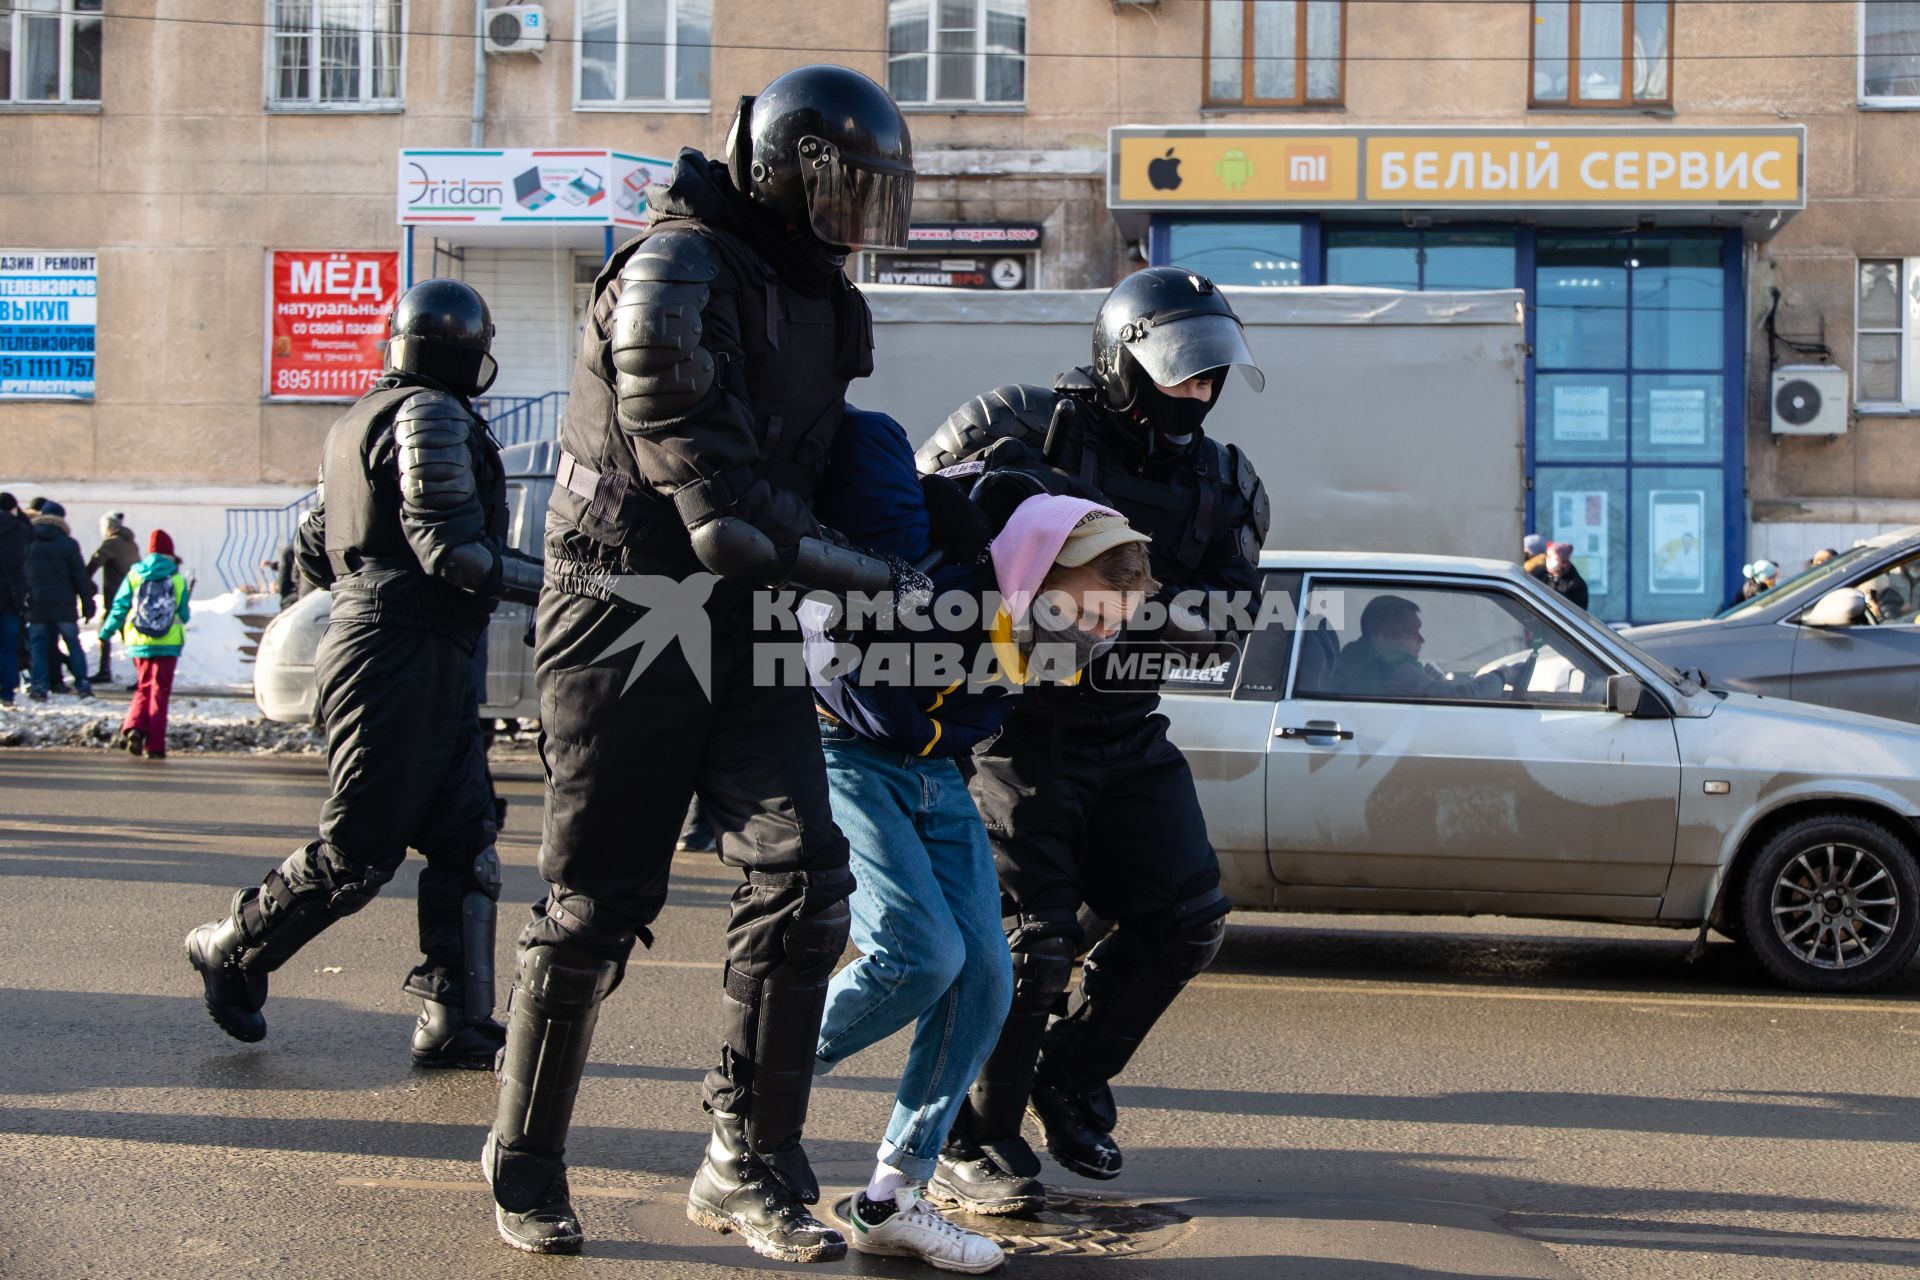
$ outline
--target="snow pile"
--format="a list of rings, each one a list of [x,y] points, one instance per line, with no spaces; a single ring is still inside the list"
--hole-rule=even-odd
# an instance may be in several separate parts
[[[184,647],[175,670],[174,687],[177,693],[251,694],[253,683],[253,648],[258,636],[249,634],[242,615],[271,615],[279,610],[278,596],[233,590],[215,597],[191,599]],[[133,677],[132,660],[126,656],[124,636],[118,636],[113,645],[117,679],[130,684]],[[98,642],[96,632],[82,625],[82,645],[91,672],[98,669]]]
[[[318,753],[325,747],[322,736],[311,726],[282,724],[264,720],[250,699],[227,697],[174,697],[169,706],[167,745],[168,752]],[[96,698],[89,700],[57,694],[42,704],[29,700],[22,689],[13,707],[0,706],[0,747],[34,748],[107,746],[125,717],[125,703]]]

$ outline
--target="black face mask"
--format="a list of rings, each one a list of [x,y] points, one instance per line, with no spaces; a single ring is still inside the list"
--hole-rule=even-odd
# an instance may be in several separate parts
[[[1216,375],[1213,379],[1213,395],[1207,400],[1168,394],[1144,377],[1133,407],[1135,413],[1144,417],[1156,444],[1178,446],[1186,444],[1201,428],[1204,421],[1217,402],[1224,379]]]
[[[1024,657],[1034,659],[1037,653],[1040,662],[1035,674],[1045,679],[1062,680],[1090,666],[1094,660],[1111,649],[1117,640],[1117,635],[1097,636],[1075,625],[1076,620],[1064,614],[1043,598],[1035,601],[1029,619],[1017,641]],[[1071,670],[1063,669],[1070,660]]]

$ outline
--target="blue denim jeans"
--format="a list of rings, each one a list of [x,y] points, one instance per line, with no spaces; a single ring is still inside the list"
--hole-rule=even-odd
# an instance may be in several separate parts
[[[18,688],[20,674],[18,660],[18,651],[22,628],[22,615],[11,610],[0,609],[0,697],[11,702]]]
[[[817,1047],[820,1072],[912,1023],[917,1024],[879,1158],[919,1182],[928,1178],[967,1090],[996,1043],[1012,997],[1012,968],[1001,920],[999,887],[986,831],[954,761],[906,756],[861,739],[843,726],[823,719],[821,725],[834,817],[849,841],[857,888],[851,900],[852,938],[862,955],[834,977]]]
[[[78,623],[73,622],[30,623],[28,627],[30,654],[29,692],[37,697],[47,694],[52,652],[56,635],[63,641],[67,654],[67,665],[74,681],[75,693],[90,693],[91,685],[79,639]]]

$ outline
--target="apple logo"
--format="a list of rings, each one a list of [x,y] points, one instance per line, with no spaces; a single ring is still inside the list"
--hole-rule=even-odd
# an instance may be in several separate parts
[[[1180,186],[1182,181],[1179,171],[1180,160],[1174,157],[1174,149],[1169,147],[1164,156],[1150,161],[1147,167],[1147,174],[1151,187],[1156,190],[1175,190]]]

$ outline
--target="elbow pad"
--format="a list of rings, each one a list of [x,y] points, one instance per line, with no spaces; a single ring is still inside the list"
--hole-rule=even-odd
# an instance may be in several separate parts
[[[483,541],[465,543],[445,554],[441,561],[441,578],[456,587],[471,593],[498,596],[501,573],[500,558]]]

